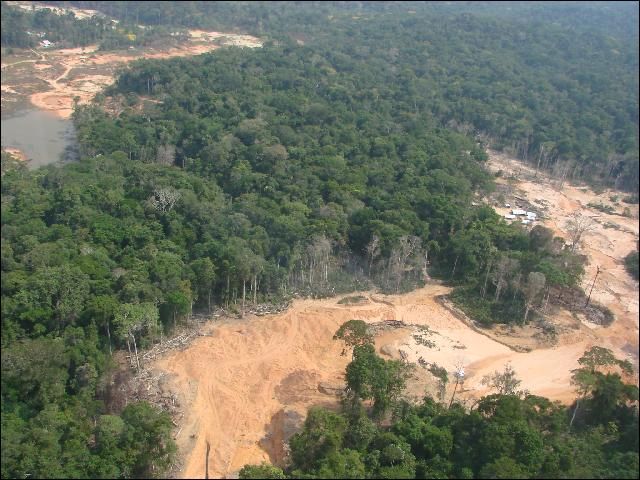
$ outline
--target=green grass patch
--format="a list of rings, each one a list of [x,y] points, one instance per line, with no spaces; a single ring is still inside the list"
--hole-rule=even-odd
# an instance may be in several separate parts
[[[476,287],[458,287],[451,293],[450,297],[453,302],[471,318],[476,321],[481,325],[487,327],[497,323],[502,324],[514,324],[521,323],[524,316],[524,301],[521,294],[517,292],[514,297],[513,292],[509,291],[504,292],[500,301],[494,303],[492,295],[487,294],[483,300]],[[533,316],[530,311],[529,321]]]
[[[337,303],[343,305],[355,304],[360,303],[367,300],[367,298],[363,296],[359,295],[355,295],[357,296],[351,296],[345,297],[338,301]]]
[[[589,202],[587,206],[605,213],[611,214],[615,213],[615,209],[612,206],[601,203]]]

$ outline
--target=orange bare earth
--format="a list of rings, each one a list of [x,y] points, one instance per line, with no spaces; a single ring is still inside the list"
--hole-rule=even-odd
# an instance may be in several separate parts
[[[429,327],[430,347],[415,341],[416,327],[385,331],[376,337],[376,345],[380,354],[415,362],[421,357],[429,363],[435,362],[450,371],[460,366],[465,368],[465,381],[458,397],[468,404],[489,391],[481,383],[482,377],[511,363],[522,382],[521,389],[569,404],[576,396],[570,382],[571,370],[578,367],[577,359],[594,344],[609,347],[621,358],[631,359],[637,367],[638,353],[638,286],[621,267],[621,260],[638,240],[637,209],[635,205],[633,219],[612,215],[606,217],[626,230],[596,230],[587,235],[584,250],[590,260],[585,283],[590,280],[596,264],[605,268],[592,296],[615,312],[616,319],[610,327],[579,324],[570,334],[561,335],[556,346],[523,353],[514,351],[491,336],[471,328],[437,299],[451,291],[448,287],[432,284],[408,294],[387,296],[376,293],[362,293],[368,300],[356,305],[340,305],[337,298],[321,300],[296,300],[286,312],[275,315],[208,323],[209,336],[201,337],[183,351],[170,353],[154,362],[153,368],[170,374],[174,390],[182,393],[182,405],[186,410],[176,439],[184,461],[180,476],[184,478],[203,478],[206,442],[211,444],[209,475],[213,477],[235,476],[243,465],[267,460],[277,464],[286,456],[285,441],[300,426],[309,407],[315,405],[337,408],[339,398],[322,386],[342,386],[349,356],[341,356],[342,345],[332,339],[339,325],[350,319],[362,319],[369,323],[392,319]],[[589,214],[586,204],[596,197],[591,191],[567,185],[562,192],[554,191],[549,182],[538,179],[534,182],[522,181],[515,185],[533,199],[546,198],[554,207],[546,212],[544,223],[561,235],[568,215],[577,209]],[[491,152],[490,169],[526,168],[512,159]],[[416,377],[411,388],[415,398],[430,387],[427,380]],[[557,314],[557,322],[576,322],[566,310]]]
[[[220,47],[219,43],[213,43],[211,40],[220,38],[220,44],[242,46],[253,48],[262,46],[260,40],[249,35],[229,34],[214,32],[203,32],[203,41],[196,35],[176,46],[159,49],[141,48],[118,52],[99,52],[96,45],[88,46],[84,48],[60,49],[42,49],[26,51],[32,58],[2,65],[3,71],[19,65],[22,70],[19,75],[21,79],[44,81],[47,85],[44,91],[40,85],[37,91],[29,94],[29,101],[37,108],[51,112],[62,118],[69,118],[73,112],[74,97],[79,97],[79,104],[86,104],[98,93],[115,81],[118,68],[132,61],[144,58],[159,59],[198,55],[210,52]],[[20,95],[19,88],[24,82],[3,82],[2,103],[16,101],[10,94]],[[54,73],[61,70],[61,74]]]
[[[13,147],[8,147],[2,146],[2,150],[10,154],[17,159],[23,161],[28,161],[28,158],[26,154],[21,150],[17,148]]]

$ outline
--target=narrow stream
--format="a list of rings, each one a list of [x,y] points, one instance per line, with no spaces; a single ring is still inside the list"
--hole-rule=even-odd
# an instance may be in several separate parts
[[[62,119],[50,113],[40,110],[34,109],[21,111],[10,117],[1,119],[1,143],[3,147],[12,147],[20,149],[29,158],[28,165],[31,169],[58,162],[66,162],[76,160],[77,156],[75,129],[71,120]]]

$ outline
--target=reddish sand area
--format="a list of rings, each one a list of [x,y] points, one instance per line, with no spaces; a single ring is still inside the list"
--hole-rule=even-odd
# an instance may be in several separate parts
[[[279,463],[285,456],[284,442],[301,421],[287,426],[287,418],[303,419],[309,406],[316,405],[337,407],[337,398],[321,386],[341,387],[349,357],[341,355],[342,345],[331,337],[344,321],[356,318],[371,322],[392,319],[429,327],[433,331],[431,348],[416,344],[411,329],[392,330],[377,337],[376,344],[381,353],[398,358],[400,349],[414,363],[420,356],[429,362],[435,362],[451,371],[458,366],[464,366],[467,378],[460,396],[469,403],[487,391],[479,384],[482,376],[495,370],[502,370],[509,361],[524,381],[521,387],[556,400],[570,402],[574,395],[569,382],[572,369],[578,366],[577,359],[592,344],[586,339],[568,345],[525,353],[519,353],[471,329],[435,299],[449,291],[447,287],[431,285],[406,295],[385,296],[378,294],[366,294],[369,302],[361,305],[345,306],[337,304],[337,299],[297,301],[283,314],[208,325],[211,336],[199,338],[186,350],[170,354],[155,363],[154,368],[170,373],[175,391],[182,392],[181,402],[187,409],[176,440],[186,461],[180,474],[183,478],[202,478],[204,474],[206,443],[211,443],[210,475],[214,477],[233,476],[245,463],[258,463],[264,460]],[[416,397],[430,385],[413,387]]]
[[[2,150],[10,154],[15,158],[22,161],[27,161],[28,159],[27,155],[21,150],[17,148],[13,147],[8,147],[2,146]]]
[[[248,35],[212,32],[203,32],[211,35],[193,35],[190,39],[175,46],[160,49],[140,48],[117,52],[99,52],[96,45],[81,48],[61,49],[43,49],[24,51],[34,58],[2,64],[2,70],[9,72],[15,67],[21,68],[16,81],[3,81],[2,102],[15,102],[27,83],[40,81],[34,94],[33,90],[27,94],[30,102],[37,108],[51,112],[62,118],[69,118],[73,112],[74,100],[76,96],[80,104],[88,103],[96,94],[114,82],[118,69],[125,64],[142,58],[161,59],[176,57],[198,55],[213,51],[223,45],[243,46],[253,48],[262,46],[260,40]],[[43,90],[43,80],[47,86]]]
[[[73,7],[59,7],[50,5],[45,3],[26,1],[6,1],[6,4],[10,6],[14,6],[30,12],[36,10],[48,9],[59,15],[65,15],[71,12],[73,12],[76,18],[81,19],[89,18],[100,14],[97,10],[81,9]]]
[[[387,358],[405,358],[411,363],[420,359],[443,366],[450,372],[461,367],[465,369],[465,381],[457,396],[468,405],[489,391],[481,383],[482,377],[510,363],[522,381],[521,388],[567,404],[576,396],[570,382],[571,370],[578,367],[577,359],[594,344],[611,348],[617,356],[632,360],[637,368],[638,352],[638,285],[623,269],[621,259],[635,247],[638,237],[637,206],[632,206],[633,218],[597,213],[598,228],[586,235],[583,250],[589,257],[585,286],[592,279],[596,264],[603,269],[593,291],[593,298],[610,308],[617,315],[613,325],[607,328],[578,322],[574,331],[561,335],[556,345],[523,353],[512,350],[494,335],[472,328],[440,300],[451,289],[433,283],[408,294],[387,296],[376,293],[364,293],[366,301],[353,305],[340,305],[337,298],[322,300],[298,300],[283,314],[208,323],[209,336],[200,337],[185,350],[171,353],[155,361],[152,368],[169,373],[173,390],[181,393],[181,405],[186,408],[176,437],[184,462],[179,474],[182,478],[203,478],[204,474],[206,443],[211,445],[209,475],[213,477],[234,476],[244,464],[264,461],[281,463],[286,454],[286,440],[299,428],[310,405],[321,405],[333,408],[338,406],[336,392],[344,383],[344,371],[350,357],[341,355],[343,346],[332,338],[339,326],[349,319],[362,319],[369,323],[392,319],[405,321],[408,327],[384,331],[375,338],[378,351]],[[585,204],[614,193],[609,191],[597,197],[591,190],[569,185],[557,191],[547,178],[520,180],[513,185],[532,201],[545,198],[553,207],[540,210],[543,223],[564,236],[567,217],[575,210],[596,216]],[[411,398],[419,398],[422,392],[434,393],[434,381],[417,366],[418,375],[410,382]],[[491,151],[489,168],[523,172],[526,167],[503,155]],[[576,322],[565,309],[556,314],[558,322]],[[622,230],[604,229],[605,220],[619,225]],[[428,336],[427,345],[417,340],[416,335]],[[448,399],[453,392],[450,384],[446,394]]]

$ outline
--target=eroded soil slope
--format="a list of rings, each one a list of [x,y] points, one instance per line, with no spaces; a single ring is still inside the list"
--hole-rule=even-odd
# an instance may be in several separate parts
[[[451,370],[460,364],[466,367],[467,377],[461,397],[473,399],[485,391],[480,382],[482,373],[502,368],[510,361],[524,380],[522,387],[539,394],[569,402],[574,395],[569,384],[570,370],[577,367],[577,359],[590,344],[586,339],[570,345],[525,353],[518,353],[486,336],[471,329],[437,300],[450,289],[438,285],[430,285],[407,295],[384,296],[379,294],[368,294],[366,304],[346,306],[337,304],[338,299],[295,301],[287,312],[277,315],[228,321],[208,326],[210,336],[199,337],[187,350],[173,353],[157,361],[154,367],[170,374],[176,391],[183,392],[181,402],[187,409],[176,439],[185,458],[181,476],[187,478],[203,478],[206,441],[211,444],[210,475],[215,477],[233,475],[245,464],[268,460],[278,463],[284,456],[283,442],[301,425],[308,407],[314,405],[337,406],[336,392],[340,388],[349,356],[342,356],[342,345],[331,338],[342,322],[356,318],[372,323],[390,319],[401,320],[414,327],[384,332],[375,341],[380,352],[398,358],[402,355],[415,362],[421,355],[427,362],[435,362]],[[413,394],[418,397],[430,384],[418,366],[417,384],[412,385]],[[424,331],[415,326],[429,326],[430,348],[416,343],[414,336]]]

